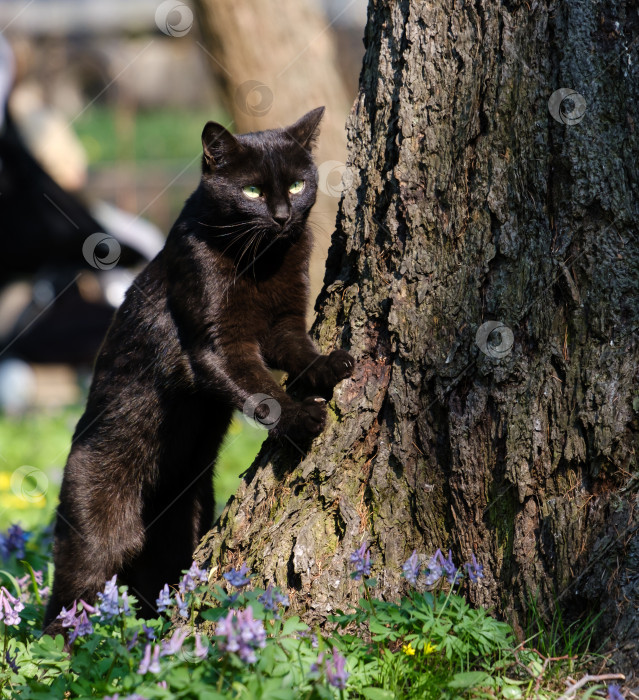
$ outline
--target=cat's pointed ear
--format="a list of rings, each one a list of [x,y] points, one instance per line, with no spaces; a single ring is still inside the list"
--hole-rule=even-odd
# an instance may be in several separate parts
[[[301,146],[309,151],[312,150],[318,136],[318,128],[325,111],[325,107],[321,106],[309,112],[302,117],[294,124],[286,128],[286,132]]]
[[[217,166],[222,159],[227,155],[239,148],[240,145],[236,138],[222,125],[213,121],[209,121],[205,126],[202,133],[203,156],[205,164],[211,167]]]

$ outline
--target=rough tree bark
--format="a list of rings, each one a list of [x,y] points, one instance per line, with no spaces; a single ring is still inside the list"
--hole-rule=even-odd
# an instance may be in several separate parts
[[[356,374],[336,389],[329,426],[307,451],[268,440],[214,529],[204,539],[197,556],[222,572],[246,560],[261,580],[288,588],[294,607],[315,621],[356,598],[356,584],[349,577],[348,556],[365,538],[371,545],[381,595],[396,598],[406,589],[399,568],[414,548],[423,553],[450,547],[459,562],[476,552],[487,576],[471,593],[476,603],[492,606],[519,627],[530,595],[548,612],[557,600],[574,618],[601,607],[600,632],[616,642],[615,659],[626,672],[639,666],[639,529],[637,448],[638,416],[639,237],[637,232],[639,139],[638,19],[631,1],[477,0],[473,3],[371,0],[360,92],[348,124],[350,185],[344,192],[312,333],[323,351],[343,346],[358,358]],[[507,327],[485,339],[491,319]],[[561,103],[560,87],[578,92]]]
[[[312,214],[316,242],[311,271],[311,285],[315,296],[320,291],[331,234],[334,228],[338,199],[332,195],[333,190],[339,191],[341,173],[346,156],[346,135],[344,124],[353,99],[344,86],[337,48],[331,25],[316,3],[311,0],[195,0],[197,14],[211,70],[222,90],[228,112],[232,118],[234,131],[247,132],[288,125],[308,111],[322,105],[327,106],[321,129],[322,137],[317,154],[318,162],[326,163],[318,199]]]

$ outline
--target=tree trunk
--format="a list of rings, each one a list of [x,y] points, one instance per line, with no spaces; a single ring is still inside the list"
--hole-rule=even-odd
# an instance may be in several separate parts
[[[549,614],[556,601],[575,618],[601,608],[600,630],[618,643],[615,659],[625,671],[639,667],[639,528],[637,452],[638,412],[639,241],[638,236],[639,88],[636,8],[622,0],[591,3],[489,0],[453,4],[371,0],[366,36],[366,51],[359,95],[348,124],[350,183],[343,196],[312,333],[323,351],[344,346],[358,359],[355,375],[336,388],[328,427],[307,451],[268,440],[220,519],[201,545],[198,557],[223,571],[245,560],[261,580],[288,588],[295,608],[316,621],[357,597],[357,584],[349,578],[348,556],[364,540],[371,544],[379,594],[392,599],[406,590],[399,568],[414,548],[427,554],[450,547],[458,563],[476,553],[486,576],[472,594],[474,602],[493,607],[520,628],[530,596]]]
[[[228,111],[233,120],[232,131],[245,132],[290,125],[308,111],[322,105],[327,107],[321,128],[322,139],[317,152],[318,163],[324,163],[318,199],[311,217],[316,235],[316,243],[311,270],[311,287],[315,296],[320,290],[330,238],[334,227],[341,187],[340,180],[346,156],[346,134],[344,124],[353,100],[344,87],[337,49],[331,26],[314,2],[305,0],[196,0],[197,13],[211,69],[222,89]]]

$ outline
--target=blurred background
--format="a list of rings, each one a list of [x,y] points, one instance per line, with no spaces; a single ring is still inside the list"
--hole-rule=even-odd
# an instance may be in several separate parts
[[[45,526],[51,519],[73,431],[83,408],[93,360],[113,314],[135,274],[157,253],[186,198],[198,184],[202,126],[211,118],[238,132],[286,126],[317,105],[327,106],[317,154],[320,195],[312,216],[317,245],[312,263],[312,303],[321,286],[325,260],[342,187],[346,141],[344,124],[354,99],[362,57],[366,0],[167,0],[0,0],[0,531],[17,522],[27,529]],[[234,421],[217,465],[216,496],[220,508],[235,490],[239,474],[249,466],[266,434],[238,416]]]

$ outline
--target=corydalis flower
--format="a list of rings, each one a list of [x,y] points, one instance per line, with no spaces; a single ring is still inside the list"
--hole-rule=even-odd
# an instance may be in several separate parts
[[[3,559],[8,559],[13,553],[18,560],[25,557],[25,545],[31,534],[23,530],[19,524],[16,524],[11,526],[5,534],[0,534],[0,553]]]
[[[77,618],[72,630],[69,635],[69,642],[74,642],[76,638],[80,637],[87,636],[93,633],[93,628],[92,624],[88,618],[86,610],[83,610]]]
[[[193,591],[197,587],[198,583],[206,583],[208,580],[208,575],[206,570],[199,568],[194,561],[189,570],[185,573],[180,582],[179,587],[180,593],[184,594],[189,591]]]
[[[471,555],[472,562],[467,562],[464,566],[471,582],[475,583],[481,578],[483,578],[483,565],[479,564],[476,559],[476,558],[473,552]]]
[[[160,591],[159,596],[156,600],[156,603],[158,612],[163,612],[167,610],[167,608],[171,606],[171,599],[170,592],[168,584],[165,584],[162,590]]]
[[[18,651],[16,650],[14,655],[12,658],[8,649],[6,650],[5,656],[5,660],[13,672],[18,673],[19,669],[16,660],[18,655]]]
[[[104,591],[97,594],[98,600],[96,607],[96,612],[100,615],[102,619],[108,621],[121,613],[129,614],[130,608],[126,592],[122,593],[121,601],[118,592],[117,581],[117,575],[114,575],[105,585]]]
[[[297,636],[300,639],[310,639],[312,648],[317,648],[319,645],[319,641],[317,635],[309,630],[305,630],[299,632]]]
[[[152,650],[151,644],[146,643],[145,649],[143,658],[138,669],[138,674],[144,675],[148,672],[155,674],[159,673],[161,669],[159,660],[160,656],[160,645],[155,645]]]
[[[246,564],[242,564],[241,568],[238,570],[233,569],[222,576],[233,586],[239,588],[246,586],[250,583],[250,575]]]
[[[448,582],[454,585],[462,576],[462,575],[454,564],[452,560],[452,553],[449,549],[448,558],[444,559],[442,554],[440,550],[438,550],[440,558],[440,561],[442,568],[446,574]]]
[[[415,549],[412,554],[402,567],[405,579],[413,586],[415,586],[421,570],[418,561],[418,557]]]
[[[439,562],[444,559],[439,548],[428,563],[425,570],[426,576],[426,580],[425,582],[427,586],[433,585],[440,579],[443,573],[442,567]]]
[[[278,604],[288,608],[289,602],[289,597],[283,594],[270,583],[266,590],[258,599],[263,604],[265,609],[276,613],[278,609]]]
[[[350,555],[350,562],[355,565],[355,570],[351,577],[355,580],[360,580],[365,576],[369,576],[371,572],[370,553],[367,549],[365,541],[357,550]]]
[[[51,592],[49,586],[43,586],[43,573],[40,569],[33,572],[33,579],[30,573],[16,579],[20,590],[20,598],[23,602],[27,602],[30,599],[31,595],[29,591],[29,587],[32,586],[34,591],[37,590],[42,601],[45,602]]]
[[[156,639],[156,635],[155,630],[151,627],[147,626],[143,623],[142,628],[144,633],[146,637],[147,641],[153,641]]]
[[[69,634],[69,641],[72,642],[79,637],[87,636],[93,633],[93,627],[86,612],[91,613],[97,612],[95,608],[84,601],[80,600],[83,609],[78,613],[77,606],[79,601],[74,601],[73,605],[68,611],[63,607],[57,619],[61,621],[63,627],[72,629]]]
[[[19,599],[15,597],[3,586],[0,589],[0,620],[4,621],[5,625],[19,625],[21,620],[19,613],[24,609],[24,604]]]
[[[621,692],[619,688],[616,684],[612,684],[607,686],[607,700],[625,700],[624,696]]]
[[[311,672],[324,672],[324,673],[329,684],[341,690],[345,689],[347,681],[350,675],[346,670],[346,659],[334,646],[333,652],[331,657],[325,658],[324,652],[320,653],[317,660],[311,667]]]
[[[188,619],[188,603],[177,593],[175,598],[178,611],[178,614],[184,619]]]
[[[160,654],[161,657],[176,654],[180,651],[185,640],[188,635],[188,628],[181,628],[176,630],[170,640],[162,640],[162,650]]]
[[[208,645],[203,645],[201,635],[197,634],[195,637],[195,644],[194,653],[197,658],[202,660],[207,657],[208,653]]]
[[[219,621],[217,625],[216,634],[223,638],[220,643],[224,651],[237,653],[241,660],[247,663],[254,663],[257,659],[254,650],[265,647],[266,641],[266,633],[262,621],[253,618],[253,612],[251,606],[239,611],[231,609],[225,618]]]

